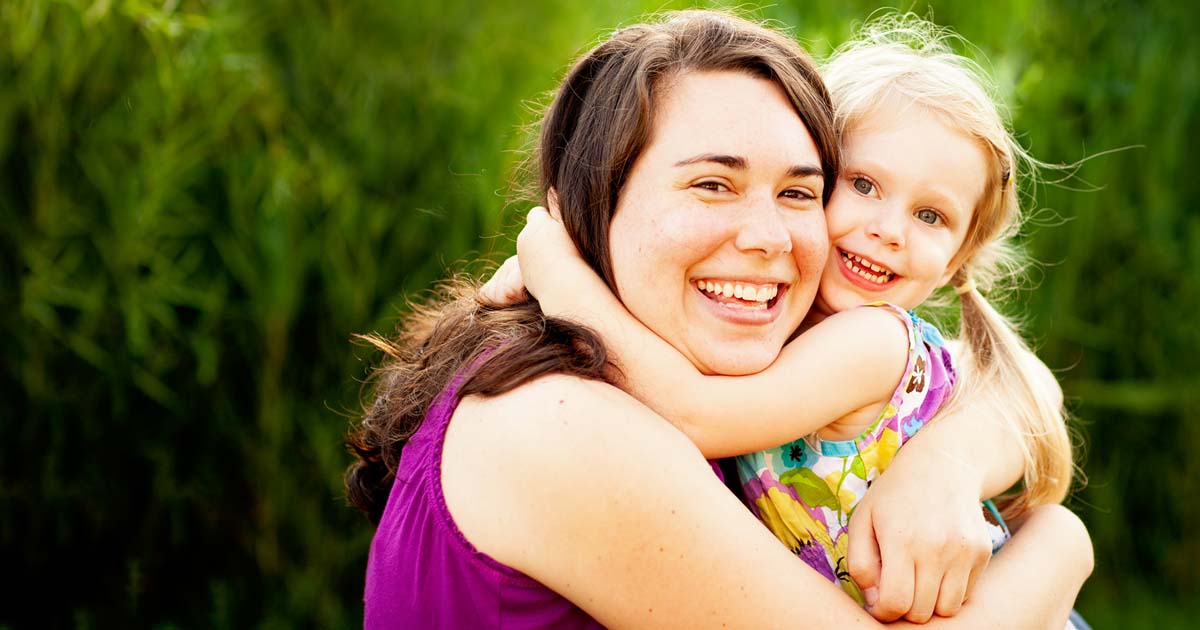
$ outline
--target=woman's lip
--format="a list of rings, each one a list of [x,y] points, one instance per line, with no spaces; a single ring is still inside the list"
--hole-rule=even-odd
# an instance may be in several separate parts
[[[788,283],[779,283],[779,292],[768,304],[767,308],[758,308],[730,306],[718,301],[704,292],[692,282],[691,287],[694,294],[706,310],[721,320],[738,325],[760,326],[773,323],[781,315],[784,298],[790,287]]]
[[[892,279],[883,283],[875,283],[860,276],[849,269],[846,265],[844,259],[844,254],[851,253],[845,250],[837,249],[837,257],[836,264],[842,276],[852,284],[865,290],[875,292],[880,292],[888,289],[896,283],[900,276],[893,273]]]

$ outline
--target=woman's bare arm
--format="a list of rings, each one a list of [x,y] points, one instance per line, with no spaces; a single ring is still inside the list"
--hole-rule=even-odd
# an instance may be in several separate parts
[[[487,554],[529,575],[568,598],[609,627],[776,627],[795,624],[813,627],[874,627],[875,621],[836,588],[784,548],[721,484],[697,449],[682,434],[627,394],[601,383],[551,375],[491,399],[467,398],[455,413],[446,437],[442,476],[447,505],[464,536]]]
[[[442,475],[447,503],[462,533],[483,552],[530,575],[572,600],[606,625],[650,627],[877,627],[874,620],[771,536],[717,480],[698,451],[683,435],[625,393],[604,384],[553,375],[492,399],[468,398],[459,406],[446,437]],[[982,577],[974,596],[957,618],[935,618],[929,627],[1038,627],[1064,606],[1060,596],[1028,587],[1052,580],[1078,588],[1086,574],[1080,567],[1091,551],[1076,532],[1031,520],[995,563],[1000,569]]]

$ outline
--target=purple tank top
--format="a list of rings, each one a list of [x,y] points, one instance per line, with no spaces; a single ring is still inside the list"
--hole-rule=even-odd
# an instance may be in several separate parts
[[[603,627],[568,600],[523,573],[501,563],[475,548],[458,529],[445,503],[441,481],[441,460],[446,429],[459,400],[458,390],[464,378],[460,375],[435,399],[421,427],[405,445],[393,487],[370,548],[365,589],[364,627],[369,630],[392,628],[594,628]]]

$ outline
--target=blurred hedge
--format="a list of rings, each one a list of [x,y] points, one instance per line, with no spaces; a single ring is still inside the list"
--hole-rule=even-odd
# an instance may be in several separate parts
[[[391,329],[404,305],[455,262],[507,251],[521,205],[509,205],[524,125],[573,56],[616,25],[679,3],[433,2],[7,0],[0,5],[0,319],[4,328],[0,393],[8,409],[0,429],[0,623],[19,626],[345,627],[357,625],[369,528],[341,499],[342,433],[355,412],[368,353],[349,344],[352,332]],[[1095,537],[1099,563],[1080,605],[1099,626],[1163,627],[1200,612],[1185,596],[1200,588],[1197,542],[1183,537],[1183,523],[1197,522],[1198,464],[1185,456],[1200,446],[1200,429],[1182,419],[1198,399],[1200,334],[1185,314],[1200,308],[1200,221],[1194,164],[1200,48],[1188,29],[1197,16],[1174,3],[934,3],[933,17],[975,42],[1009,92],[1025,142],[1043,159],[1066,162],[1135,143],[1145,147],[1093,159],[1078,174],[1101,189],[1084,193],[1050,185],[1036,191],[1038,202],[1070,221],[1034,233],[1031,247],[1048,266],[1027,295],[1032,331],[1048,363],[1057,367],[1091,438],[1086,468],[1092,481],[1074,500]],[[875,6],[861,1],[838,7],[784,1],[757,14],[780,20],[821,54]]]

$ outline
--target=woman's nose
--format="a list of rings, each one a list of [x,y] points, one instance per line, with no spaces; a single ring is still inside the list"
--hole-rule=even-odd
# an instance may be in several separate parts
[[[792,238],[781,209],[777,207],[771,195],[767,199],[755,198],[747,200],[744,216],[735,239],[735,245],[740,251],[759,252],[767,256],[791,253],[792,248]]]
[[[866,225],[868,236],[878,240],[891,249],[900,249],[906,246],[906,229],[908,224],[905,220],[905,213],[903,209],[889,207],[880,210]]]

